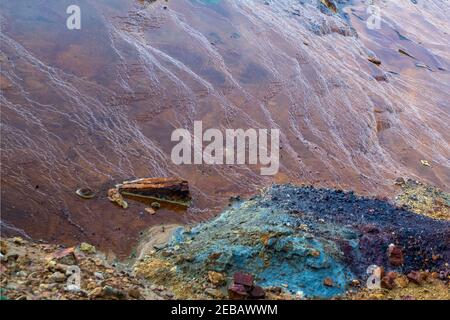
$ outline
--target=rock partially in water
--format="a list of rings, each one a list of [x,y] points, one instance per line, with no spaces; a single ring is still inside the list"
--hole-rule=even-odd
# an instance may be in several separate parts
[[[116,188],[113,188],[108,190],[108,198],[110,201],[115,203],[121,207],[125,209],[128,208],[128,203],[124,200],[122,195],[120,193]]]
[[[368,57],[368,61],[369,61],[378,66],[381,65],[381,60],[380,60],[377,58],[373,56],[369,56],[371,57]]]
[[[126,181],[116,187],[121,194],[136,197],[141,197],[147,199],[152,199],[189,206],[191,199],[188,182],[184,180],[176,178],[144,178],[131,181]],[[156,202],[152,203],[152,207],[156,207],[160,204]]]
[[[95,197],[95,193],[89,188],[85,188],[80,188],[76,190],[76,194],[82,198],[87,199],[93,199],[91,198]]]

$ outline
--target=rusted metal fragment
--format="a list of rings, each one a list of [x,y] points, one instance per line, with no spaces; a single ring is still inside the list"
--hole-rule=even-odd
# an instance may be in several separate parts
[[[146,198],[151,199],[188,206],[190,205],[191,199],[188,182],[184,180],[176,178],[145,178],[131,181],[126,181],[121,184],[116,186],[118,190],[122,195]]]

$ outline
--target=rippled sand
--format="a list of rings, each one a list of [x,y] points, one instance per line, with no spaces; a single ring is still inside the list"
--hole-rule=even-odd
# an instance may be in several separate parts
[[[450,5],[445,0],[411,1],[374,1],[380,6],[383,20],[380,31],[366,28],[367,5],[361,1],[353,1],[334,15],[322,13],[313,0],[299,1],[188,1],[174,0],[151,3],[129,0],[78,1],[82,11],[82,30],[72,32],[65,27],[67,2],[24,0],[1,2],[1,142],[2,182],[1,195],[2,232],[27,234],[31,237],[71,244],[82,239],[122,255],[128,253],[142,230],[154,224],[195,222],[213,216],[236,194],[252,194],[273,181],[303,183],[356,190],[360,194],[381,196],[392,195],[395,176],[406,176],[433,184],[447,191],[450,184],[450,111]],[[173,165],[170,159],[172,130],[181,127],[192,129],[195,120],[202,120],[205,128],[279,128],[281,132],[281,168],[277,177],[263,177],[256,166]],[[106,198],[106,189],[132,177],[179,176],[190,181],[195,204],[187,213],[163,210],[154,215],[140,214],[145,206],[133,202],[126,211],[114,206]],[[98,193],[94,200],[81,200],[73,191],[87,185]],[[381,61],[380,67],[367,60],[373,54]],[[431,162],[431,168],[420,164],[423,159]]]

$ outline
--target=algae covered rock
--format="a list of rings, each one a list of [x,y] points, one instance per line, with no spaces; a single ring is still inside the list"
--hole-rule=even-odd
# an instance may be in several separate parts
[[[91,245],[87,243],[84,242],[80,244],[80,250],[85,253],[91,254],[95,254],[96,253],[96,249],[95,246]]]

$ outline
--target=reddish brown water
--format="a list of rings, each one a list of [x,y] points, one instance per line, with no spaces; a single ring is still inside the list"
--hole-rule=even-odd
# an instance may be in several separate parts
[[[324,15],[317,8],[291,0],[274,1],[268,6],[262,1],[219,1],[215,4],[181,0],[149,4],[132,0],[77,1],[82,10],[82,29],[69,31],[65,26],[69,1],[6,0],[1,2],[1,164],[1,204],[2,232],[6,234],[20,233],[35,238],[71,244],[84,240],[122,255],[129,253],[141,231],[152,225],[163,223],[189,223],[209,218],[220,210],[233,194],[249,195],[273,182],[311,183],[315,185],[353,189],[362,194],[384,196],[392,193],[395,176],[407,176],[431,183],[447,190],[450,183],[450,109],[450,5],[444,0],[421,1],[416,5],[409,1],[389,1],[381,5],[383,21],[381,30],[369,30],[359,17],[367,17],[365,4],[358,0],[345,9],[357,35],[353,34],[342,18]],[[281,132],[281,169],[276,177],[262,177],[255,166],[174,165],[170,159],[172,130],[181,127],[192,129],[194,120],[202,120],[205,128],[279,128]],[[106,190],[117,183],[135,177],[179,176],[190,181],[195,205],[187,212],[161,210],[155,216],[144,213],[145,205],[131,201],[127,211],[113,205],[106,199]],[[75,195],[75,189],[88,186],[98,193],[96,199],[84,200]],[[371,51],[383,62],[379,67],[367,60]],[[389,72],[388,82],[375,80],[374,76]],[[421,159],[429,160],[431,167],[421,166]],[[431,70],[417,67],[416,63],[428,65]],[[415,58],[399,53],[400,48]]]

